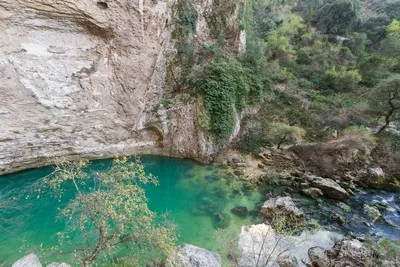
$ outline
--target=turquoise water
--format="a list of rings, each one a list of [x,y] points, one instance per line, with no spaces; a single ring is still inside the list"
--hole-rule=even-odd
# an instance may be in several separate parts
[[[221,215],[230,222],[228,228],[238,228],[255,220],[251,217],[242,218],[232,214],[230,210],[236,206],[245,206],[250,210],[257,210],[257,205],[260,205],[263,198],[261,193],[251,191],[225,170],[210,166],[201,165],[188,160],[181,160],[159,157],[143,157],[142,160],[148,172],[157,176],[159,180],[159,186],[145,186],[150,209],[160,214],[166,214],[168,219],[178,226],[179,239],[177,244],[189,243],[212,250],[217,250],[217,245],[215,239],[215,229],[220,226],[217,216]],[[0,238],[0,265],[8,266],[15,261],[31,251],[39,253],[57,244],[56,233],[65,229],[64,221],[57,221],[57,208],[65,206],[68,201],[68,197],[59,202],[56,198],[49,193],[38,195],[32,192],[31,188],[34,183],[51,172],[51,168],[39,168],[0,177],[0,199],[13,199],[7,209],[2,211],[6,218],[15,219],[10,222],[0,222],[1,231]],[[96,170],[109,168],[110,160],[94,161],[91,168]],[[68,258],[61,258],[56,255],[43,255],[41,257],[42,264],[57,260],[64,260],[68,262]],[[13,205],[19,208],[16,210],[12,209]]]
[[[211,250],[219,252],[220,247],[215,236],[216,229],[221,226],[221,216],[227,223],[226,232],[240,232],[240,226],[258,222],[257,214],[263,202],[265,193],[271,194],[275,196],[280,195],[285,191],[285,187],[271,186],[266,186],[261,189],[253,190],[241,182],[231,174],[229,170],[206,165],[202,165],[189,160],[182,160],[154,156],[141,158],[148,172],[153,174],[159,178],[159,186],[145,186],[150,209],[161,215],[166,214],[168,219],[177,225],[179,237],[178,244],[189,243]],[[41,194],[33,193],[33,185],[51,172],[52,168],[39,168],[0,177],[0,205],[6,200],[12,200],[4,207],[0,207],[0,266],[9,266],[18,259],[32,251],[40,255],[41,261],[44,265],[54,261],[60,261],[71,262],[70,257],[53,254],[43,253],[59,243],[55,233],[65,231],[65,221],[57,220],[58,208],[63,208],[71,198],[73,190],[59,201],[57,197],[47,192]],[[396,240],[400,239],[400,193],[377,192],[363,192],[345,201],[351,208],[351,212],[347,213],[337,207],[337,202],[325,199],[322,206],[318,206],[315,200],[307,198],[298,194],[291,194],[298,205],[306,214],[308,218],[317,221],[323,228],[345,234],[359,236],[372,236],[376,239],[387,237]],[[378,203],[386,207],[382,212],[383,219],[371,224],[363,215],[362,208],[364,204],[373,205]],[[246,206],[251,214],[244,218],[234,215],[230,210],[237,206]],[[94,161],[91,166],[91,170],[106,170],[111,164],[110,160]],[[339,214],[346,218],[346,224],[342,225],[332,220],[332,213]],[[64,187],[67,192],[69,187]]]

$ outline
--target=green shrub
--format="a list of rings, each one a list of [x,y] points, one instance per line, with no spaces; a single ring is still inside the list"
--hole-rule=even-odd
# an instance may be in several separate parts
[[[325,72],[325,79],[327,84],[337,90],[342,91],[350,91],[354,89],[362,79],[361,75],[359,74],[358,70],[349,70],[343,67],[338,70],[335,66],[333,68]]]
[[[190,86],[195,89],[195,92],[201,94],[204,100],[204,106],[210,119],[210,125],[211,131],[215,138],[221,141],[229,137],[233,130],[235,124],[237,113],[241,111],[251,100],[258,99],[262,96],[263,89],[263,85],[250,69],[243,67],[237,60],[228,57],[218,58],[213,62],[205,64],[191,74],[190,79]]]
[[[296,144],[301,142],[306,133],[303,129],[297,126],[293,126],[283,123],[278,122],[274,122],[269,125],[269,127],[268,134],[270,139],[273,140],[273,143],[276,144],[278,149],[284,144]]]

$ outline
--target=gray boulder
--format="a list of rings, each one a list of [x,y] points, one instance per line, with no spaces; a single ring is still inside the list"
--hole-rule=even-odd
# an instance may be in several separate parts
[[[277,198],[271,198],[266,201],[263,205],[260,212],[263,218],[268,220],[283,219],[287,223],[292,226],[300,225],[305,222],[305,214],[301,210],[297,208],[294,202],[291,197],[279,197]]]
[[[320,247],[313,247],[308,250],[309,262],[307,265],[314,267],[323,267],[330,266],[330,260],[327,255],[324,249]]]
[[[174,259],[170,266],[179,267],[217,267],[221,266],[221,259],[220,255],[210,251],[188,244],[185,244],[179,247],[177,251]]]
[[[344,189],[337,183],[331,179],[314,176],[309,176],[310,181],[312,186],[320,189],[326,197],[337,200],[341,201],[349,197],[349,196],[348,192]]]
[[[39,260],[39,258],[34,254],[32,253],[25,256],[19,260],[15,262],[12,266],[13,267],[42,267],[42,265]]]
[[[365,171],[361,173],[361,177],[360,182],[364,187],[378,189],[382,188],[383,183],[384,185],[385,179],[385,174],[383,170],[381,168],[377,167],[378,168],[370,168]]]
[[[372,251],[364,246],[360,241],[353,239],[347,239],[339,242],[334,245],[334,247],[326,252],[331,261],[331,264],[336,267],[341,267],[352,266],[356,267],[371,266],[376,266],[377,262],[374,256]]]
[[[367,170],[367,174],[371,177],[379,178],[380,177],[385,177],[385,174],[383,170],[381,170],[383,169],[379,167],[377,168],[370,168]]]
[[[277,262],[279,266],[280,267],[295,267],[299,266],[297,258],[293,255],[289,254],[283,254],[279,256],[278,255]]]

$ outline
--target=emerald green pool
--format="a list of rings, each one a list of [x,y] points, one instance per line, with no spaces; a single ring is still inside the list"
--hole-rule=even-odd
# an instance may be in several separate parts
[[[276,196],[285,194],[285,187],[267,185],[262,189],[252,190],[232,174],[229,170],[207,165],[202,165],[189,160],[184,160],[150,156],[141,158],[148,172],[153,174],[159,178],[159,186],[145,186],[149,203],[149,207],[159,215],[166,215],[178,228],[178,244],[189,243],[214,251],[221,252],[215,234],[217,228],[224,226],[227,233],[232,232],[239,233],[241,226],[259,222],[257,216],[266,194]],[[51,173],[52,168],[46,167],[0,176],[0,205],[6,200],[11,200],[6,207],[0,206],[0,266],[8,266],[31,251],[38,254],[43,265],[56,261],[71,263],[71,256],[45,253],[58,243],[57,232],[64,232],[66,222],[57,219],[58,208],[64,208],[73,195],[74,190],[68,191],[68,186],[62,189],[67,192],[66,197],[60,199],[48,192],[34,193],[32,186],[42,178]],[[384,237],[396,240],[400,239],[400,193],[392,193],[376,191],[366,192],[362,191],[345,202],[351,207],[351,212],[346,212],[340,209],[335,201],[323,199],[323,205],[317,205],[317,201],[296,193],[290,194],[309,219],[313,219],[326,229],[353,236],[371,236],[377,240]],[[385,207],[382,211],[382,219],[372,224],[363,214],[363,204]],[[92,162],[91,170],[105,170],[111,166],[111,160],[101,160]],[[232,213],[231,209],[238,206],[246,206],[250,212],[244,219]],[[338,214],[346,218],[346,223],[342,225],[332,220],[332,214]]]
[[[251,191],[232,176],[222,169],[211,166],[201,165],[192,161],[158,157],[143,157],[142,160],[148,172],[157,176],[159,180],[159,186],[145,186],[150,209],[160,214],[164,214],[178,226],[179,244],[187,242],[198,246],[213,250],[217,249],[214,233],[219,224],[215,214],[222,214],[227,217],[230,222],[228,228],[237,228],[252,221],[252,217],[241,218],[231,213],[231,209],[236,206],[245,206],[250,210],[256,209],[263,199],[261,193]],[[57,244],[56,233],[62,231],[65,227],[64,221],[57,221],[57,208],[65,206],[68,201],[57,202],[58,200],[50,194],[41,194],[40,198],[29,188],[37,181],[51,172],[51,168],[39,168],[0,177],[0,199],[14,199],[13,205],[17,206],[19,210],[2,210],[4,218],[16,220],[8,223],[0,221],[1,232],[0,237],[0,265],[8,266],[31,251],[38,253]],[[98,170],[108,168],[111,162],[106,160],[92,162],[91,168]],[[40,257],[43,264],[63,259],[56,255],[50,256],[44,255]],[[64,258],[68,263],[68,258]]]

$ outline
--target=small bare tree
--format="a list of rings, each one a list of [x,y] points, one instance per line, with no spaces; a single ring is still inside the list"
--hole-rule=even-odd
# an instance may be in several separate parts
[[[377,115],[378,119],[384,118],[384,123],[377,132],[377,135],[381,133],[389,126],[391,122],[400,121],[400,76],[396,76],[386,80],[375,88],[372,92],[370,99],[370,106],[372,113]]]
[[[92,173],[88,172],[88,161],[81,161],[72,163],[64,162],[57,165],[53,174],[44,179],[44,183],[52,188],[60,196],[64,195],[64,186],[71,186],[76,195],[65,208],[60,210],[60,217],[66,219],[68,223],[68,230],[58,234],[60,238],[60,254],[68,254],[73,253],[82,266],[90,266],[101,258],[112,258],[118,254],[126,256],[132,264],[145,264],[150,260],[163,259],[173,251],[174,235],[172,230],[157,224],[155,220],[155,215],[148,207],[144,189],[140,184],[156,184],[158,180],[153,176],[145,173],[143,165],[138,161],[129,161],[125,158],[117,158],[110,169],[105,171],[99,171]]]

